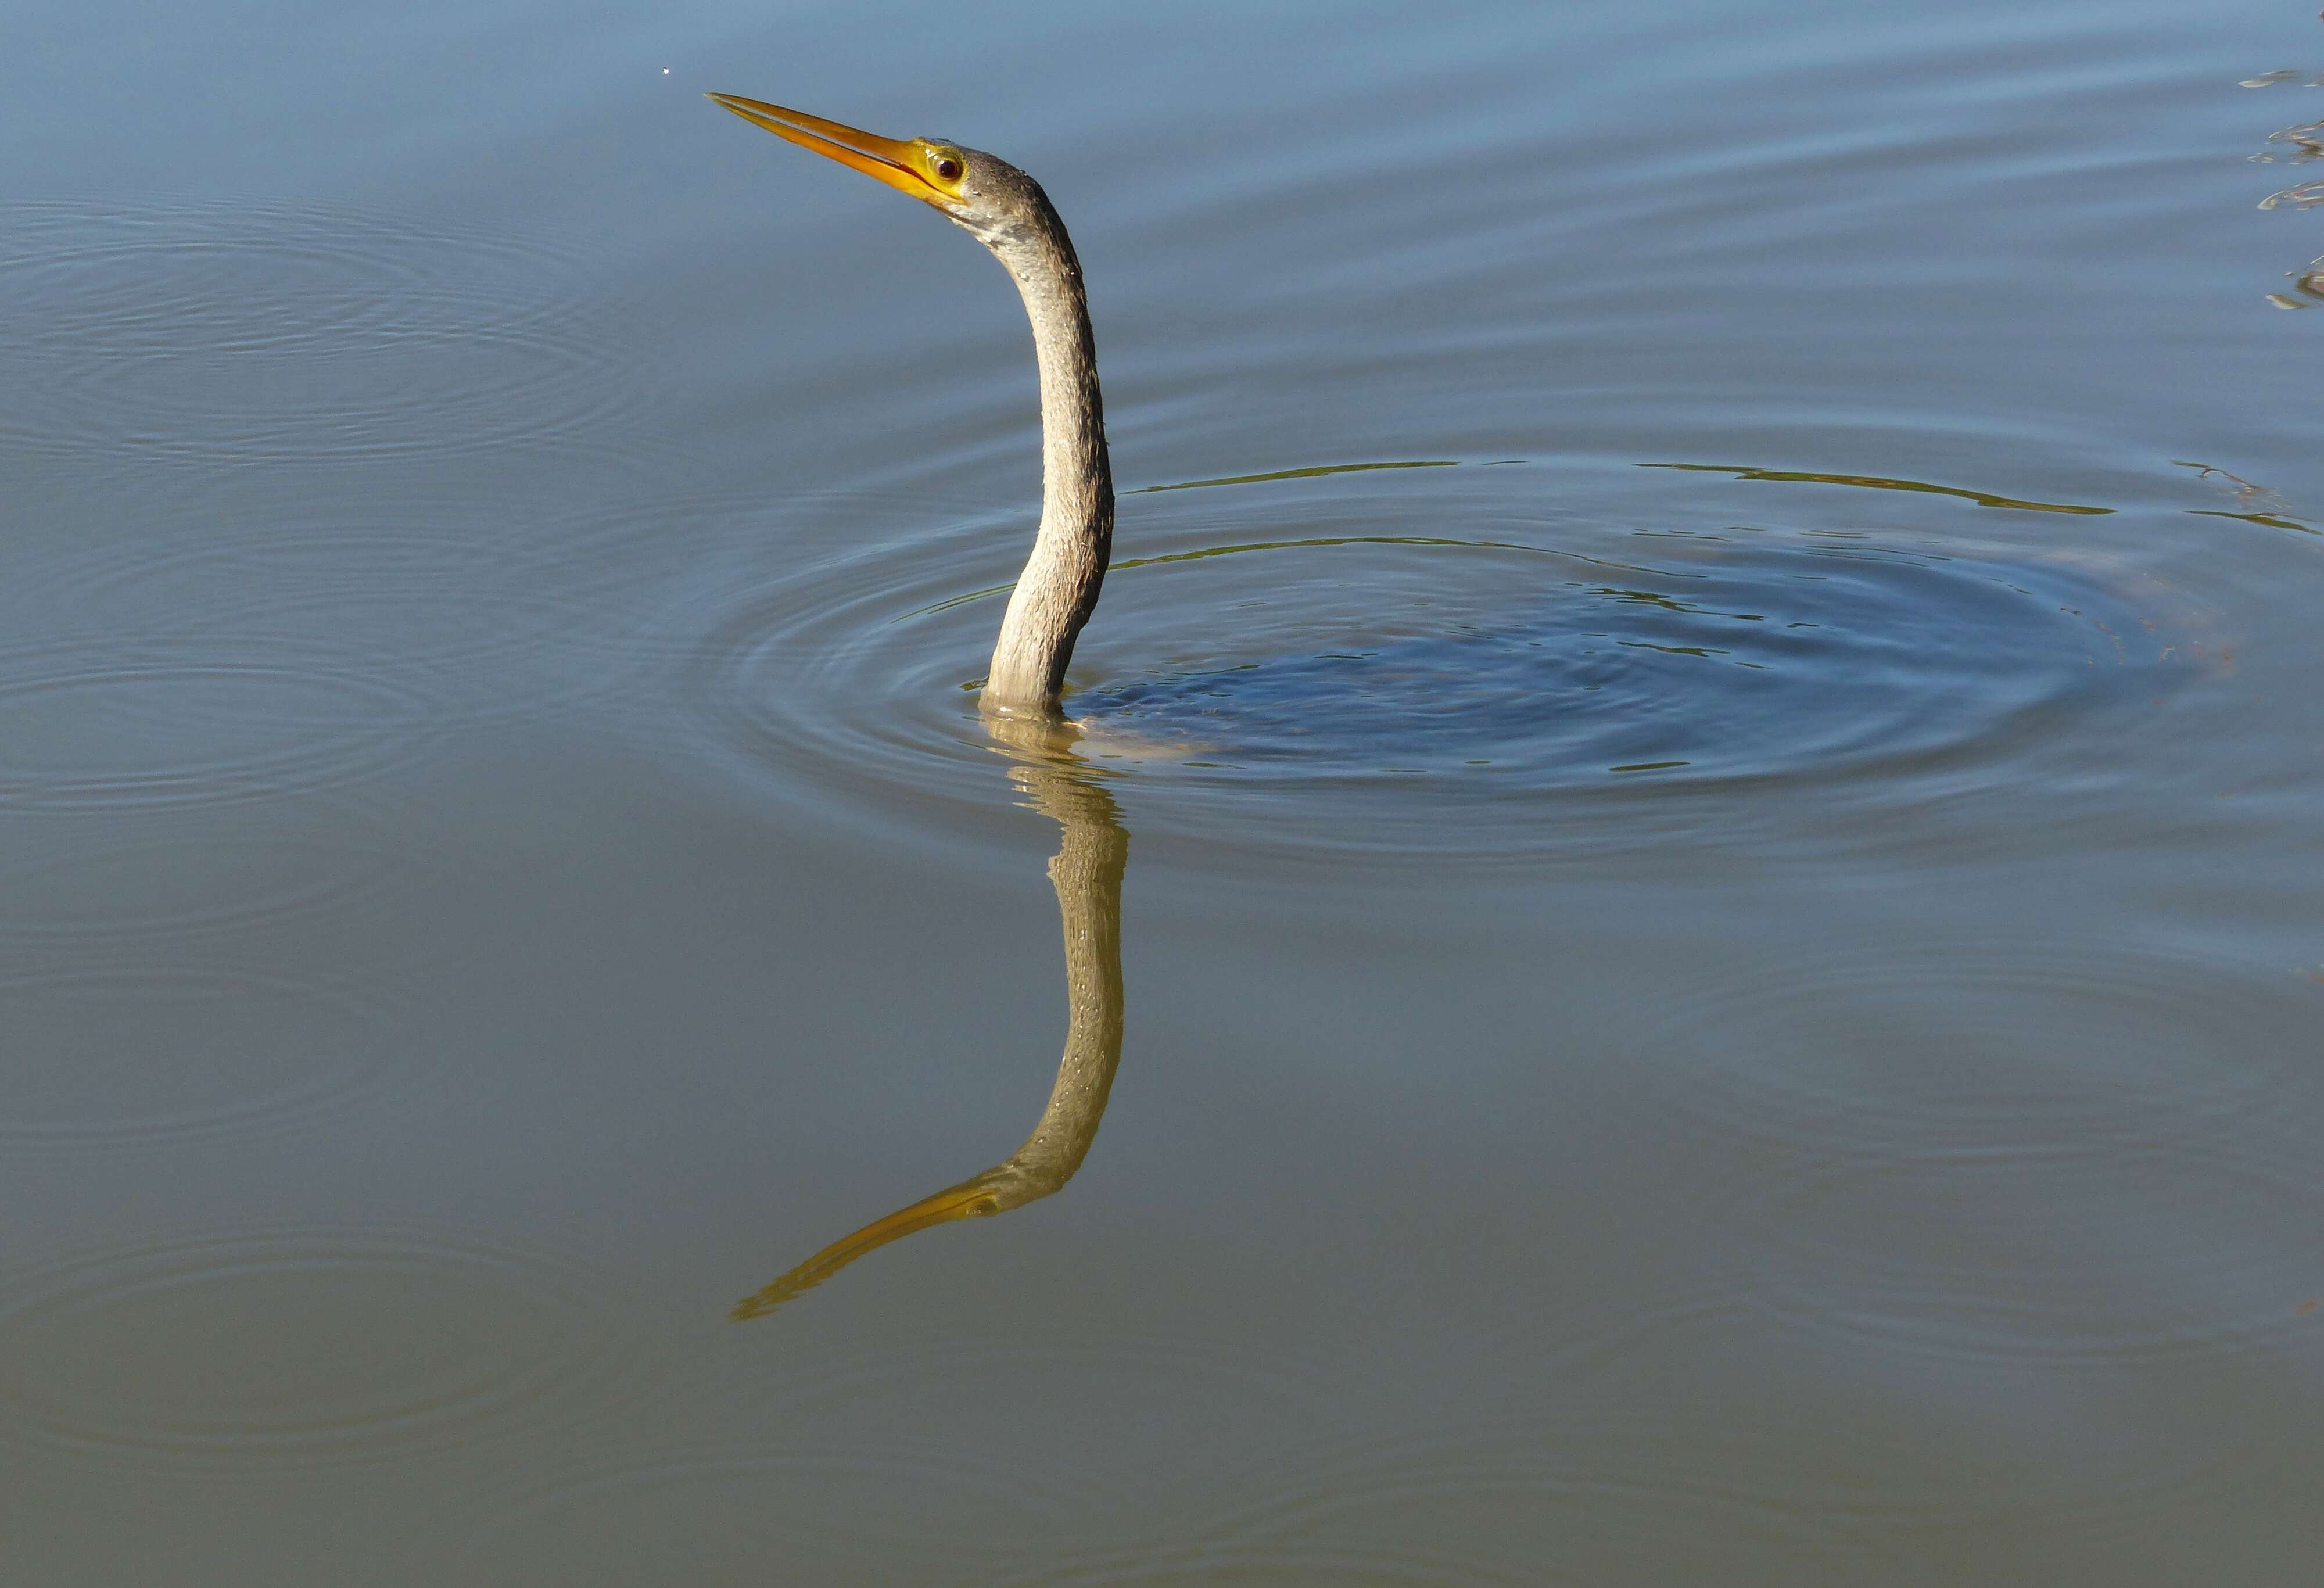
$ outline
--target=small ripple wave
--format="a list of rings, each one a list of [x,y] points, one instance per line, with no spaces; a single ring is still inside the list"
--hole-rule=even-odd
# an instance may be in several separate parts
[[[114,958],[99,954],[57,965],[14,965],[0,980],[11,1024],[12,1082],[0,1109],[0,1146],[12,1150],[78,1150],[257,1133],[352,1103],[392,1082],[410,1063],[397,1028],[402,1006],[370,983],[198,958]]]
[[[55,455],[111,452],[218,464],[488,450],[524,439],[599,437],[616,446],[634,383],[616,377],[628,351],[618,322],[583,309],[576,251],[483,229],[448,229],[344,206],[244,201],[175,208],[20,201],[0,211],[0,343],[9,347],[14,378],[0,398],[0,443]]]
[[[178,831],[104,832],[0,868],[0,940],[19,954],[57,949],[101,952],[169,942],[198,942],[215,948],[221,939],[281,929],[311,930],[318,921],[365,921],[382,906],[392,909],[429,878],[435,868],[409,846],[365,834],[345,819],[307,831],[220,831],[208,823]]]
[[[614,1454],[584,1445],[508,1473],[417,1546],[411,1574],[424,1575],[435,1561],[487,1562],[493,1581],[512,1583],[609,1580],[634,1573],[641,1538],[665,1561],[671,1539],[704,1539],[701,1566],[715,1576],[725,1562],[779,1553],[794,1575],[1004,1581],[1121,1529],[1149,1530],[1158,1510],[1176,1512],[1190,1490],[1215,1505],[1248,1485],[1331,1412],[1332,1383],[1313,1364],[1151,1340],[1055,1340],[1010,1344],[920,1343],[899,1351],[862,1347],[793,1360],[770,1394],[741,1396],[723,1375],[686,1392],[731,1434],[725,1444],[678,1444]],[[1168,1435],[1125,1463],[1112,1435],[1167,1406]],[[908,1496],[917,1524],[899,1532],[893,1524],[899,1496]],[[1189,1447],[1210,1453],[1191,1471],[1177,1459]]]
[[[1075,752],[1120,782],[1135,830],[1282,852],[1498,860],[1641,838],[1702,819],[1700,800],[1743,788],[1876,788],[1877,799],[1909,801],[1916,786],[2005,773],[2129,697],[2148,699],[2189,669],[2147,614],[2094,567],[1996,542],[1897,531],[1674,530],[1545,514],[1513,470],[1506,486],[1435,504],[1423,488],[1366,473],[1329,481],[1317,499],[1239,513],[1184,504],[1210,492],[1129,497],[1104,601],[1078,652],[1066,706],[1084,732]],[[1013,515],[964,516],[900,548],[791,564],[732,562],[673,591],[664,624],[691,637],[682,689],[712,747],[772,788],[816,788],[841,808],[927,808],[991,800],[993,746],[976,716],[975,690],[1025,528]]]
[[[1673,1008],[1640,1039],[1636,1059],[1655,1077],[1656,1105],[1692,1120],[1699,1130],[1771,1149],[1871,1161],[2097,1158],[2168,1142],[2261,1140],[2267,1120],[2312,1113],[2324,1083],[2309,1039],[2324,1010],[2315,984],[2291,973],[2156,950],[2003,931],[1976,937],[1802,947],[1790,964],[1733,972],[1698,971]]]
[[[1757,1164],[1765,1191],[1725,1205],[1713,1245],[1736,1260],[1711,1286],[1821,1352],[1850,1342],[1885,1361],[1899,1353],[1987,1371],[2150,1373],[2276,1350],[2313,1331],[2299,1307],[2314,1292],[2312,1150],[2302,1127],[2324,1096],[2312,1037],[2324,999],[2306,977],[2197,955],[2003,930],[1801,950],[1794,965],[1704,974],[1630,1056],[1657,1116],[1686,1119],[1706,1149],[1725,1142]]]
[[[14,747],[0,772],[0,810],[61,812],[228,803],[359,782],[422,753],[443,719],[439,702],[402,679],[327,668],[308,654],[273,641],[205,642],[196,644],[122,642],[41,647],[0,655],[0,738]]]
[[[1852,1345],[1891,1368],[1901,1357],[1984,1373],[2127,1375],[2143,1382],[2248,1358],[2258,1363],[2312,1359],[2316,1328],[2309,1301],[2318,1287],[2312,1233],[2320,1209],[2306,1176],[2272,1172],[2182,1148],[2106,1159],[1852,1163],[1827,1166],[1729,1215],[1728,1245],[1749,1257],[1730,1281],[1746,1308],[1824,1353]]]
[[[621,1378],[630,1342],[599,1322],[590,1269],[533,1249],[407,1228],[300,1229],[139,1246],[10,1275],[0,1322],[0,1399],[11,1434],[70,1449],[88,1460],[249,1469],[374,1460],[555,1424]]]
[[[472,498],[456,483],[382,494],[212,474],[177,491],[171,505],[106,525],[69,547],[28,555],[0,612],[20,641],[15,666],[37,672],[60,650],[105,657],[160,652],[199,663],[229,663],[245,654],[421,697],[431,725],[455,725],[558,709],[594,692],[587,639],[615,608],[568,539],[568,525],[592,522],[560,507]]]

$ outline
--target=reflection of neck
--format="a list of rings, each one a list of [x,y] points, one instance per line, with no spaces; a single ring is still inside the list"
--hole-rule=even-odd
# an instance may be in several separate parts
[[[1045,759],[1011,769],[1032,806],[1060,822],[1064,841],[1047,868],[1058,896],[1065,954],[1069,1023],[1064,1054],[1048,1103],[1027,1140],[1006,1159],[982,1173],[898,1211],[833,1243],[736,1306],[736,1320],[761,1316],[876,1248],[938,1223],[1001,1213],[1055,1193],[1078,1170],[1101,1125],[1123,1040],[1123,993],[1120,943],[1120,900],[1129,844],[1110,796],[1070,762]]]

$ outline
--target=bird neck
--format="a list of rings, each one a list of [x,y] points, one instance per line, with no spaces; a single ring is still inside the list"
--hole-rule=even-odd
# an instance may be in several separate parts
[[[1038,363],[1044,464],[1043,514],[1033,549],[1011,595],[982,697],[983,709],[997,715],[1054,715],[1075,641],[1096,603],[1111,549],[1114,501],[1093,337],[1081,268],[1063,226],[1044,197],[1038,202],[1036,221],[984,239],[1018,283],[1030,322]]]
[[[1059,822],[1064,837],[1048,870],[1058,899],[1065,950],[1069,1017],[1065,1047],[1049,1100],[1026,1142],[1001,1163],[874,1222],[835,1242],[735,1306],[736,1320],[762,1316],[875,1249],[940,1223],[996,1214],[1053,1194],[1071,1179],[1084,1161],[1103,1117],[1124,1040],[1124,992],[1120,936],[1121,891],[1130,841],[1111,795],[1060,752],[1045,750],[1039,741],[1046,725],[1021,716],[990,719],[995,738],[1028,754],[1010,775],[1033,805]]]

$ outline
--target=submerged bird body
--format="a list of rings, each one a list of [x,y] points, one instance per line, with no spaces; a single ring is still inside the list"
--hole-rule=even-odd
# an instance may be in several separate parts
[[[1034,546],[1011,595],[980,699],[984,711],[994,716],[1056,716],[1074,645],[1096,603],[1111,555],[1114,499],[1092,330],[1081,267],[1063,223],[1038,182],[998,157],[936,139],[891,140],[764,102],[714,93],[713,100],[755,125],[924,200],[970,232],[991,250],[1017,283],[1030,322],[1038,365],[1044,458],[1044,507]]]

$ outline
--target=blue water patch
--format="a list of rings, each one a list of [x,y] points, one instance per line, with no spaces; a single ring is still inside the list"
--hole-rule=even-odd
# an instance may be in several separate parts
[[[1171,670],[1087,689],[1068,705],[1090,735],[1089,747],[1142,743],[1194,769],[1250,777],[1330,781],[1427,771],[1554,787],[1639,775],[1695,780],[1812,771],[1847,762],[1971,745],[2034,710],[2123,687],[2133,663],[2161,664],[2134,608],[2068,572],[1840,539],[1738,537],[1724,555],[1659,578],[1641,572],[1624,584],[1575,581],[1549,601],[1343,647]]]

